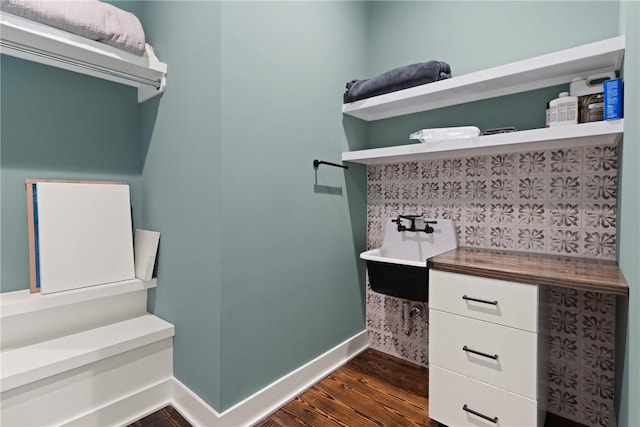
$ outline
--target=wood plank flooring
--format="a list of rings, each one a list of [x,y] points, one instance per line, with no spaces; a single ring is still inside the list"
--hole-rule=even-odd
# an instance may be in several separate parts
[[[256,427],[299,427],[336,426],[348,427],[359,426],[431,426],[428,414],[428,370],[370,348],[288,403],[273,414],[257,424]]]
[[[437,427],[437,423],[430,420],[428,416],[428,370],[424,368],[372,349],[368,349],[266,418],[257,423],[254,427],[320,427],[415,426]],[[193,427],[173,408],[169,406],[130,425],[129,427]],[[579,427],[579,424],[548,414],[546,427]]]
[[[167,406],[129,425],[128,427],[192,427],[192,425],[179,413],[171,406]]]

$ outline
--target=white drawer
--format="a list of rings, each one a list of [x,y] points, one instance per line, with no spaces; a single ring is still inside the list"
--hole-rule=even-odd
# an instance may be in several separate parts
[[[435,366],[431,366],[429,370],[429,417],[450,427],[468,426],[479,427],[536,427],[538,420],[538,410],[536,401],[517,395]],[[492,419],[496,416],[495,422],[490,421],[463,409],[463,407]]]
[[[429,314],[429,365],[436,365],[510,391],[535,400],[537,396],[537,335],[529,332],[430,309]]]
[[[538,286],[440,271],[436,270],[430,270],[429,291],[429,307],[443,311],[513,327],[537,333],[538,305]]]

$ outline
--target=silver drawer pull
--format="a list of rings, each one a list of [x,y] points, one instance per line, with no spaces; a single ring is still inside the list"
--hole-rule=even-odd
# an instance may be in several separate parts
[[[463,351],[471,353],[488,358],[495,360],[497,360],[499,356],[496,354],[492,355],[475,350],[469,348],[465,345],[462,349]]]
[[[492,418],[471,409],[465,404],[464,404],[462,409],[467,412],[479,417],[496,424],[498,423],[498,417],[494,417]]]
[[[473,298],[466,295],[463,295],[462,299],[465,300],[481,303],[493,305],[498,305],[498,301],[497,300],[491,301]]]

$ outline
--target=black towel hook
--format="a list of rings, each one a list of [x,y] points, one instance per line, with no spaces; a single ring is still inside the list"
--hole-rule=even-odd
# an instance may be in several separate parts
[[[313,162],[313,166],[315,170],[316,169],[320,166],[319,165],[323,164],[331,166],[338,167],[346,169],[348,169],[348,166],[346,165],[342,165],[334,163],[324,161],[315,159]]]

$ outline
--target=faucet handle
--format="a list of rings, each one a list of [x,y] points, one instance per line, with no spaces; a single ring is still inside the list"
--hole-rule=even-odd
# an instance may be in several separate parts
[[[404,216],[400,215],[398,215],[396,219],[392,219],[391,221],[395,223],[397,223],[397,231],[399,232],[406,231],[406,226],[402,225],[402,219],[405,218]]]
[[[428,234],[434,233],[435,229],[428,224],[437,224],[437,221],[425,221],[425,226],[424,231],[427,235]]]

